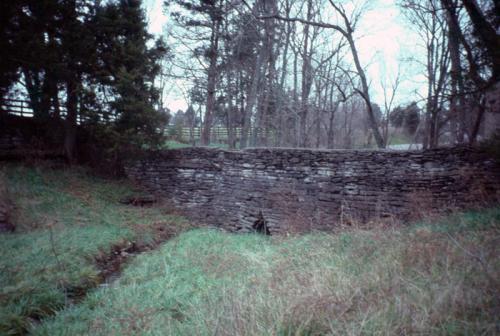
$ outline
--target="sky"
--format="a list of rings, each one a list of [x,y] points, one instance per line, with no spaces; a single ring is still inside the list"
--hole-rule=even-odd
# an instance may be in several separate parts
[[[384,96],[381,83],[386,82],[386,87],[390,87],[399,71],[402,80],[394,104],[403,104],[419,99],[424,94],[423,79],[417,72],[414,66],[407,62],[400,61],[419,52],[416,43],[418,36],[404,19],[396,4],[396,0],[370,0],[368,10],[364,15],[357,29],[356,42],[362,63],[366,68],[373,100],[381,106],[384,106]],[[164,0],[144,0],[144,6],[148,20],[150,33],[160,36],[168,29],[169,19],[164,13],[162,6]],[[186,83],[177,82],[165,97],[165,104],[170,110],[177,111],[178,109],[185,110],[188,106],[182,95],[182,88]]]

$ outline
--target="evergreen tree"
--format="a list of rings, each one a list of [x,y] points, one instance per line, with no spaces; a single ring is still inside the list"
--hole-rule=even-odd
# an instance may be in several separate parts
[[[100,134],[112,134],[115,144],[128,144],[155,146],[161,143],[162,131],[160,127],[166,123],[166,115],[152,108],[160,96],[152,83],[159,70],[159,61],[168,50],[161,40],[151,44],[152,36],[148,34],[146,21],[139,0],[126,0],[104,3],[88,0],[6,0],[1,3],[0,49],[2,61],[0,67],[0,94],[3,99],[18,80],[22,80],[36,119],[62,118],[58,105],[65,105],[64,132],[64,149],[69,161],[74,160],[79,119],[84,127],[99,126]]]
[[[391,112],[390,117],[390,122],[394,127],[403,128],[408,135],[413,136],[417,129],[420,122],[420,109],[416,102],[412,102],[412,103],[406,106],[398,106]]]
[[[159,145],[161,140],[160,126],[167,123],[166,115],[154,109],[153,105],[159,97],[158,91],[153,84],[155,76],[160,72],[159,60],[166,55],[167,49],[162,40],[156,41],[153,48],[148,48],[147,44],[151,39],[141,7],[140,1],[129,1],[123,0],[116,4],[108,4],[97,14],[96,27],[98,39],[98,58],[101,65],[97,71],[97,80],[114,98],[109,107],[114,121],[112,129],[116,134],[125,135],[124,141],[137,144]]]

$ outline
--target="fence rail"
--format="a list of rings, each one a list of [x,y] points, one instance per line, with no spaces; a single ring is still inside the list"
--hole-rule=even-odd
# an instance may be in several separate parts
[[[35,114],[30,101],[17,99],[4,99],[0,107],[0,113],[5,113],[22,117],[34,118]],[[82,113],[78,113],[77,122],[79,125],[83,123],[88,122],[96,118],[100,121],[113,121],[117,118],[113,115],[107,114],[102,112],[100,113],[94,113],[93,116],[82,115]],[[67,109],[62,105],[59,109],[59,116],[64,118],[67,114]],[[53,107],[49,110],[49,114],[55,114],[55,110]]]
[[[189,137],[192,131],[194,137],[200,137],[202,129],[201,127],[196,127],[192,128],[186,127],[179,128],[175,126],[169,125],[166,129],[173,134],[182,134],[183,137]],[[211,133],[220,137],[228,137],[228,129],[225,127],[216,126],[211,128]],[[235,134],[237,137],[241,136],[241,128],[235,128]]]
[[[4,99],[0,107],[0,112],[23,117],[34,118],[34,111],[31,105],[30,101],[18,99]],[[184,127],[180,128],[173,125],[166,126],[165,134],[170,136],[178,138],[183,141],[188,142],[192,139],[198,141],[201,137],[202,127],[196,127],[192,128],[188,127]],[[225,127],[216,126],[211,129],[211,139],[214,141],[223,142],[227,142],[229,137],[228,129]],[[79,125],[91,118],[79,114],[77,122]],[[98,114],[98,118],[101,120],[114,120],[115,116],[106,116],[103,114]],[[235,128],[234,130],[236,139],[241,139],[242,128]],[[62,107],[60,109],[60,114],[63,118],[66,114],[66,109]],[[51,112],[54,112],[52,108]]]
[[[2,112],[18,116],[25,117],[34,117],[34,110],[32,106],[30,101],[26,100],[16,99],[4,99],[0,107],[0,112]],[[65,117],[67,109],[63,106],[59,106],[59,114]],[[56,111],[52,105],[48,113],[56,114]]]
[[[20,116],[23,117],[33,117],[34,115],[33,109],[28,101],[21,100],[15,99],[7,99],[5,100],[4,100],[1,106],[1,110],[7,113]]]
[[[177,127],[173,125],[169,125],[166,129],[166,135],[176,138],[185,142],[189,142],[191,139],[196,141],[201,138],[202,127],[196,127],[192,128],[188,127]],[[211,127],[211,141],[227,142],[229,138],[229,132],[227,128],[219,126]],[[234,135],[237,140],[241,138],[242,130],[241,128],[234,128]]]

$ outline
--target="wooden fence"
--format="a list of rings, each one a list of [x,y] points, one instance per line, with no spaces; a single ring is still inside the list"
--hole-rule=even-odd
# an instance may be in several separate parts
[[[170,124],[166,129],[166,134],[172,137],[176,138],[185,142],[189,142],[192,139],[196,141],[201,138],[202,127],[196,127],[192,128],[186,127],[179,128]],[[228,141],[228,129],[225,127],[216,126],[211,128],[211,141],[219,141],[224,143]],[[241,128],[235,128],[235,138],[240,140],[241,136]],[[192,138],[190,137],[192,133]]]
[[[22,117],[26,117],[30,118],[34,117],[34,111],[32,107],[30,102],[26,100],[14,99],[4,99],[0,107],[0,113],[5,113]],[[99,121],[112,121],[116,119],[115,115],[111,115],[106,113],[94,113],[93,116],[94,117],[82,115],[81,113],[78,113],[77,124],[81,124],[96,119]],[[67,110],[64,106],[60,106],[59,111],[60,117],[65,118]],[[53,106],[49,112],[54,115],[55,112]]]
[[[24,100],[12,99],[5,99],[2,104],[0,108],[2,112],[11,114],[23,117],[33,117],[34,115],[33,110],[29,102]]]
[[[0,108],[0,112],[14,115],[22,117],[26,117],[30,118],[34,117],[34,112],[29,101],[17,99],[4,99]],[[166,135],[176,138],[184,142],[188,142],[192,139],[197,141],[201,138],[201,127],[196,127],[192,128],[186,127],[179,128],[173,125],[168,125],[165,130]],[[216,126],[211,129],[211,140],[215,142],[227,143],[228,139],[228,129],[225,127]],[[101,120],[113,120],[115,116],[108,116],[100,115],[97,117]],[[240,139],[242,130],[241,128],[235,128],[235,135],[236,139]],[[80,114],[79,114],[77,123],[81,124],[88,119]],[[66,114],[66,109],[62,106],[60,109],[60,114],[63,118]],[[192,138],[191,137],[191,131],[192,133]]]

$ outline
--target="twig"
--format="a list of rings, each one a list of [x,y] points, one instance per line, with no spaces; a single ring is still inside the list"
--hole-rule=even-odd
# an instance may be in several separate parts
[[[65,271],[65,269],[59,258],[59,256],[57,252],[55,247],[55,243],[53,235],[53,229],[52,231],[53,225],[52,223],[50,226],[49,224],[49,237],[52,251],[55,257],[58,267],[63,271]]]

